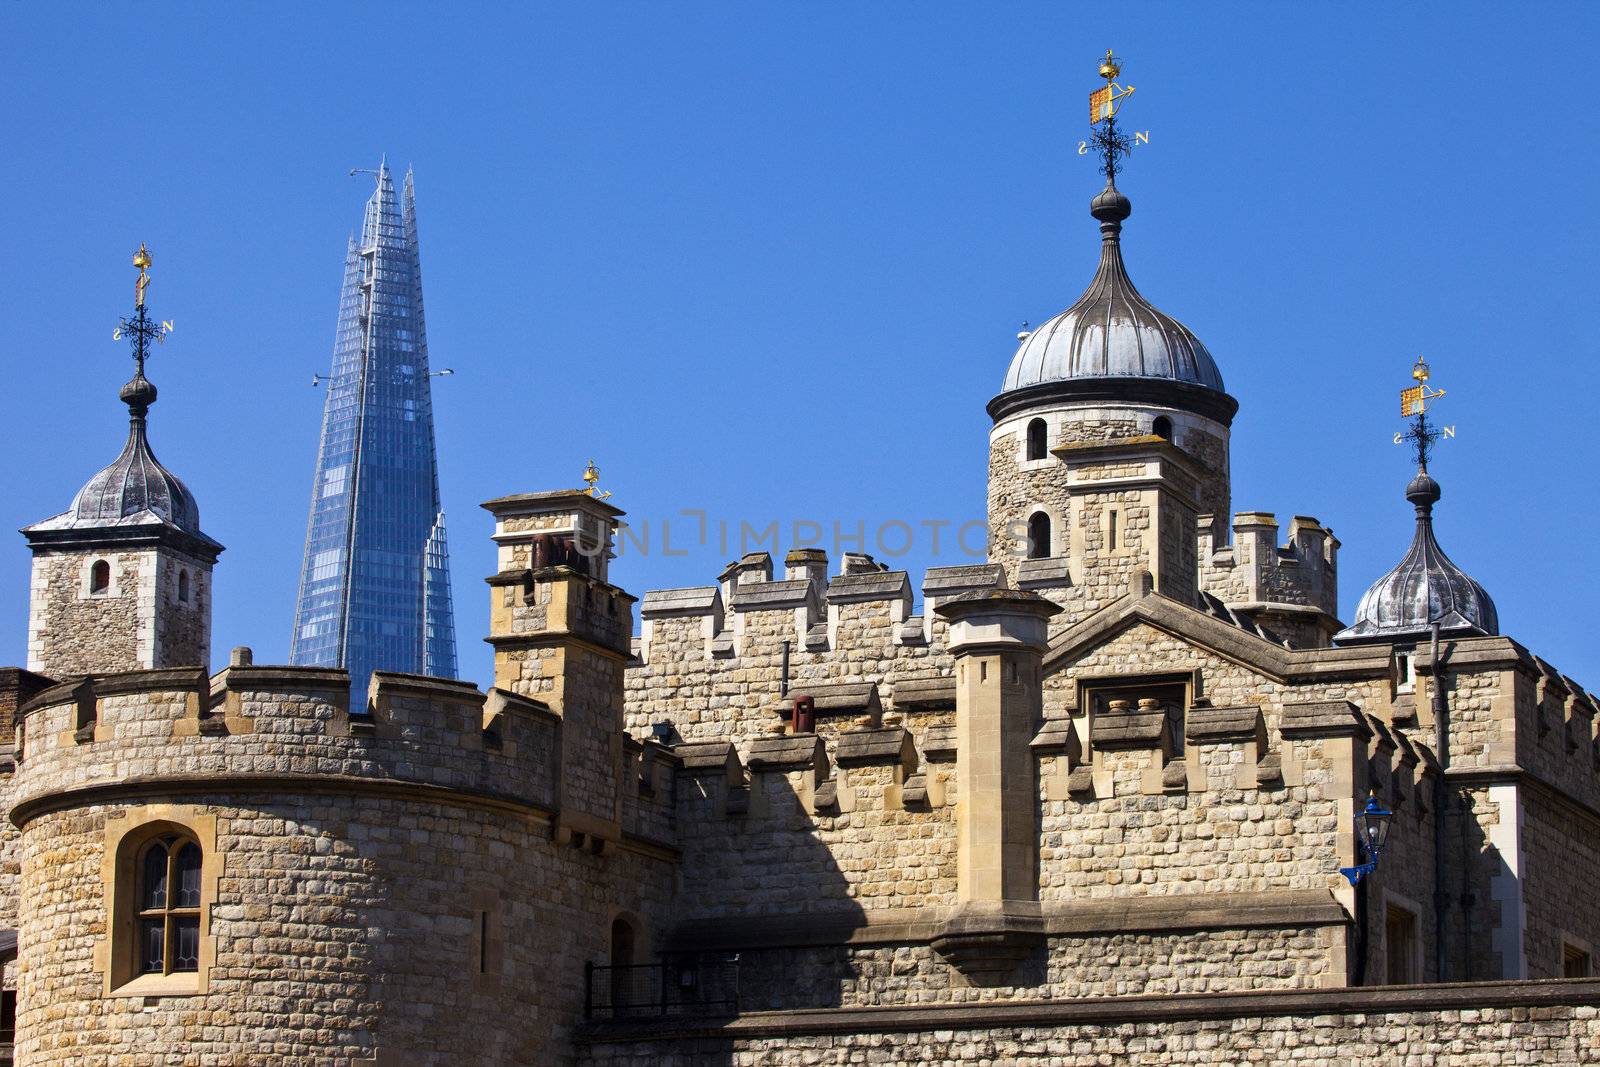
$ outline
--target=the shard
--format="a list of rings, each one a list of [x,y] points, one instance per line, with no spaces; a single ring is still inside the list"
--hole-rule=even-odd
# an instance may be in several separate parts
[[[412,175],[408,169],[399,199],[386,164],[377,171],[376,189],[366,205],[359,241],[352,237],[347,251],[332,364],[315,473],[290,656],[293,665],[347,667],[357,694],[364,693],[372,670],[455,677],[456,657],[444,519],[440,501]]]

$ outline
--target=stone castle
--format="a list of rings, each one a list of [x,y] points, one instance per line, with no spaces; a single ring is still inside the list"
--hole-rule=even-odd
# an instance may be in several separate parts
[[[1102,237],[1098,271],[1078,302],[1023,338],[989,411],[989,564],[931,569],[920,585],[862,554],[747,554],[705,586],[631,595],[608,580],[621,510],[585,491],[523,492],[491,501],[495,563],[487,579],[493,685],[378,672],[360,701],[343,670],[261,665],[245,647],[211,670],[209,577],[223,546],[202,532],[195,497],[153,456],[146,424],[156,391],[141,371],[121,392],[132,416],[127,447],[57,516],[23,530],[34,557],[27,668],[0,672],[0,722],[7,744],[0,948],[19,1064],[1227,1063],[1248,1061],[1577,1062],[1600,1041],[1600,982],[1590,980],[1600,929],[1600,753],[1592,694],[1501,633],[1490,596],[1441,552],[1431,522],[1441,488],[1424,469],[1404,490],[1418,517],[1415,541],[1344,626],[1337,617],[1335,536],[1314,518],[1230,511],[1229,429],[1236,407],[1207,348],[1133,288],[1119,243],[1131,203],[1111,184],[1091,204]],[[1393,813],[1377,867],[1352,886],[1367,799]]]

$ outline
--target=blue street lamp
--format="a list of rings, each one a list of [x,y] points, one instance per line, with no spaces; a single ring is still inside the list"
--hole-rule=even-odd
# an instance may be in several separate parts
[[[1392,813],[1381,805],[1373,792],[1369,796],[1365,806],[1358,815],[1358,828],[1359,840],[1366,862],[1355,866],[1340,868],[1340,873],[1346,876],[1352,886],[1358,886],[1363,878],[1375,870],[1385,844]]]
[[[1365,981],[1368,946],[1368,921],[1366,901],[1367,888],[1363,880],[1376,869],[1384,847],[1393,813],[1380,804],[1374,792],[1369,792],[1369,797],[1364,807],[1357,815],[1359,844],[1367,862],[1354,866],[1339,869],[1355,890],[1356,951],[1353,984],[1360,987]]]

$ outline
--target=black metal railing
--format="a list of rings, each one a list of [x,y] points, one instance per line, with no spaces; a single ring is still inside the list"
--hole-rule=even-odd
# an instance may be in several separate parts
[[[592,1020],[624,1020],[666,1016],[731,1015],[739,1011],[738,957],[717,955],[670,959],[654,964],[603,966],[590,963],[585,965],[586,996],[585,1017]]]

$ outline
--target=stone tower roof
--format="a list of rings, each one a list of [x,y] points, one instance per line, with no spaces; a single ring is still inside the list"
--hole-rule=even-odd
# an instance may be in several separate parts
[[[1401,561],[1367,590],[1359,601],[1354,624],[1334,636],[1335,642],[1385,641],[1426,635],[1435,621],[1445,635],[1494,635],[1499,632],[1496,607],[1485,589],[1450,560],[1433,536],[1432,509],[1441,496],[1440,486],[1423,468],[1407,486],[1405,495],[1416,507],[1416,529],[1412,543]]]
[[[1099,267],[1085,292],[1071,307],[1021,337],[1021,343],[1009,366],[1001,393],[989,407],[997,418],[996,406],[1015,409],[1007,400],[1015,395],[1085,392],[1088,399],[1110,399],[1123,392],[1142,400],[1146,383],[1169,384],[1174,398],[1191,395],[1205,411],[1229,422],[1237,405],[1225,392],[1221,374],[1210,352],[1187,327],[1155,307],[1138,292],[1127,273],[1120,246],[1121,223],[1131,214],[1131,201],[1111,184],[1091,201],[1091,213],[1100,223],[1102,246]]]

